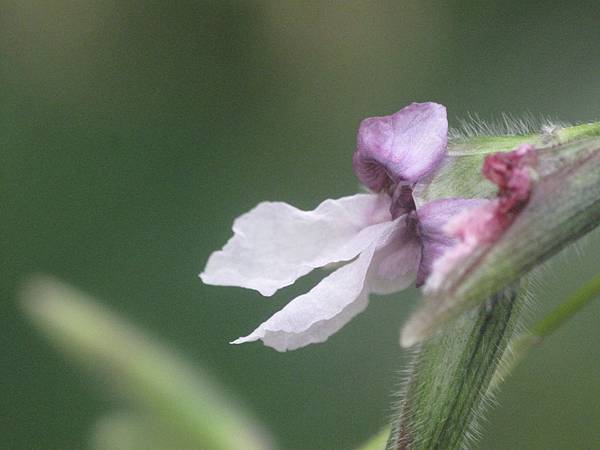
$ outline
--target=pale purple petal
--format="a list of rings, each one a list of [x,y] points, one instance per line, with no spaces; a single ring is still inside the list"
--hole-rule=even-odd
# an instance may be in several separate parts
[[[417,278],[417,287],[423,284],[431,272],[434,262],[448,249],[456,244],[456,239],[450,236],[445,229],[448,222],[463,212],[472,208],[485,204],[488,200],[480,199],[471,199],[452,198],[436,200],[428,203],[417,210],[419,222],[419,232],[421,237],[422,247],[422,256]]]
[[[388,294],[400,291],[409,287],[415,282],[421,259],[421,242],[416,230],[416,222],[407,221],[407,216],[399,219],[398,225],[385,244],[376,251],[367,278],[370,292],[378,294]]]
[[[456,239],[456,243],[448,249],[434,261],[429,275],[424,286],[424,292],[429,293],[434,292],[440,288],[448,276],[455,270],[460,270],[468,264],[471,258],[476,258],[478,253],[485,250],[497,237],[503,231],[503,225],[498,221],[499,199],[482,200],[472,208],[466,208],[449,220],[444,227],[444,232]]]
[[[331,263],[350,260],[379,238],[390,222],[389,199],[386,195],[358,194],[336,200],[326,200],[313,211],[302,211],[282,202],[265,202],[235,220],[233,227],[234,235],[223,249],[212,254],[201,277],[206,284],[243,287],[257,290],[267,297],[314,269]]]
[[[264,344],[280,351],[293,350],[310,344],[323,342],[356,315],[364,310],[368,302],[368,291],[365,281],[377,244],[375,241],[361,253],[357,259],[338,269],[325,278],[309,292],[296,298],[265,322],[249,335],[235,340],[232,344],[239,344],[258,340],[262,340]],[[395,222],[388,222],[388,233],[392,230]]]
[[[353,157],[354,169],[360,181],[374,191],[380,191],[398,183],[405,182],[414,183],[435,169],[446,153],[448,127],[445,107],[439,104],[430,103],[414,103],[389,116],[375,117],[363,120],[358,131],[357,149]]]

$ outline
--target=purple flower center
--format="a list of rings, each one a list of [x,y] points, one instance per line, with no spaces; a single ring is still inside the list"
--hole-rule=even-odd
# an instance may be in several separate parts
[[[359,128],[356,151],[353,156],[353,165],[357,176],[364,185],[376,192],[386,191],[392,199],[390,210],[393,219],[416,210],[416,206],[413,197],[413,186],[437,168],[446,153],[447,139],[447,128],[446,109],[441,105],[429,102],[427,103],[414,103],[389,116],[373,117],[363,120]]]
[[[404,214],[410,213],[412,211],[416,211],[416,205],[413,196],[413,191],[412,186],[404,183],[400,183],[391,186],[388,192],[392,199],[390,207],[390,211],[393,220]]]

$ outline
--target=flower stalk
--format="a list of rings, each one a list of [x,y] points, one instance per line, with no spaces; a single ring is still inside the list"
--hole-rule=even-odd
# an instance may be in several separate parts
[[[446,449],[468,448],[477,434],[477,421],[502,377],[517,348],[523,347],[523,353],[539,336],[516,334],[521,324],[521,312],[525,297],[523,285],[530,270],[600,224],[600,141],[598,124],[555,131],[551,139],[532,136],[522,136],[520,141],[511,140],[511,145],[536,144],[538,160],[535,169],[535,184],[527,205],[501,235],[490,244],[477,249],[461,266],[454,267],[440,285],[428,291],[426,286],[424,303],[411,318],[402,332],[402,345],[409,346],[416,344],[414,361],[386,450],[421,449],[425,448]],[[477,138],[473,148],[464,142],[454,146],[456,159],[448,161],[436,175],[439,182],[446,176],[447,184],[437,182],[418,194],[428,202],[440,195],[465,195],[491,189],[473,170],[486,154],[510,149],[489,147],[485,151]],[[534,332],[545,335],[588,302],[597,285],[593,282],[590,288],[577,294],[564,306],[534,327]],[[504,138],[490,138],[489,143],[504,144]],[[452,143],[448,151],[452,155]]]

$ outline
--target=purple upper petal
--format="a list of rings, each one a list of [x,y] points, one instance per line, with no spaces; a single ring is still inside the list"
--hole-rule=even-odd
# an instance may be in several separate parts
[[[456,244],[456,239],[450,237],[444,229],[447,223],[459,214],[466,210],[486,204],[487,200],[481,199],[471,199],[452,198],[436,200],[426,204],[417,210],[419,229],[422,247],[422,255],[417,277],[417,286],[422,285],[430,274],[435,260],[441,256],[448,249]]]
[[[447,123],[446,108],[440,104],[428,102],[429,103],[414,103],[389,116],[376,117],[364,119],[359,128],[357,140],[357,149],[353,156],[354,169],[360,181],[374,191],[380,191],[398,183],[414,183],[435,169],[445,154],[447,143]]]

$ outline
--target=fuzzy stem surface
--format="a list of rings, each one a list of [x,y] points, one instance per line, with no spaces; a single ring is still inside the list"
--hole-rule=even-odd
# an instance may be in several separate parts
[[[464,315],[440,333],[418,345],[400,410],[387,445],[386,450],[441,449],[447,450],[465,448],[477,435],[477,420],[482,412],[490,393],[489,385],[519,321],[522,299],[520,286],[512,286],[489,298],[486,303]]]

